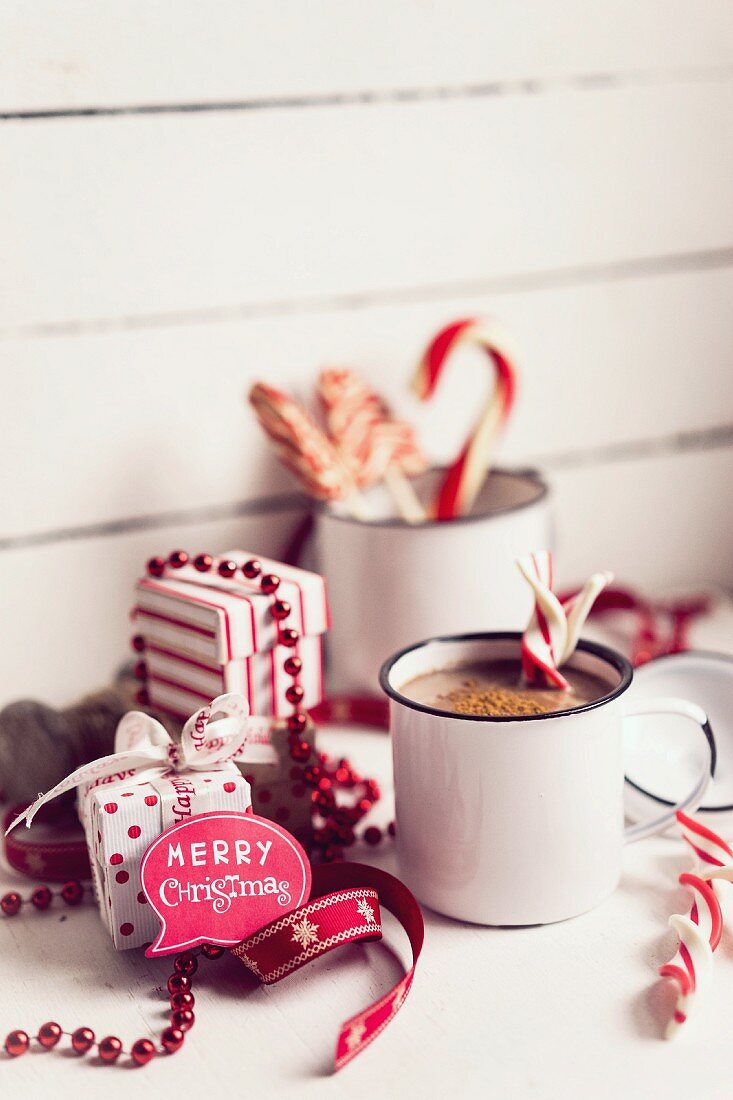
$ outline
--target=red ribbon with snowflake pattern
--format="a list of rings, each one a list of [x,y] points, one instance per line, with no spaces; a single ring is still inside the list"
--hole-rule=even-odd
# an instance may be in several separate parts
[[[412,965],[402,979],[380,998],[344,1022],[339,1031],[334,1060],[334,1070],[341,1069],[375,1039],[392,1020],[401,1007],[411,987],[424,936],[422,913],[416,899],[403,883],[388,873],[363,864],[347,862],[322,865],[314,869],[310,899],[306,904],[267,925],[231,950],[264,983],[273,984],[337,947],[356,942],[381,939],[380,905],[393,913],[407,933],[412,951]]]

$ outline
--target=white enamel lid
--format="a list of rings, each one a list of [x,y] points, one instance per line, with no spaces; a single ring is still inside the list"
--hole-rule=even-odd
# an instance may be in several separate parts
[[[635,670],[633,682],[627,694],[628,702],[660,696],[677,696],[698,704],[707,713],[717,748],[715,779],[698,812],[712,828],[733,828],[733,657],[725,654],[691,651],[658,658]],[[637,821],[650,816],[660,806],[681,800],[689,790],[700,770],[704,749],[701,738],[690,722],[681,717],[666,715],[627,719],[625,730],[626,812],[630,820]]]

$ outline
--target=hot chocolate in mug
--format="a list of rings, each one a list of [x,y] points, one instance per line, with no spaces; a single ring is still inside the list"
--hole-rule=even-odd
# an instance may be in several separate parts
[[[510,659],[519,662],[521,634],[498,632],[435,638],[401,650],[382,665],[379,682],[389,698],[396,801],[396,831],[401,873],[420,900],[432,909],[458,919],[487,925],[529,925],[555,922],[583,913],[603,901],[619,884],[623,844],[664,831],[679,808],[691,813],[700,805],[715,766],[715,745],[707,716],[697,704],[668,696],[627,705],[626,694],[634,678],[631,664],[609,647],[581,640],[567,666],[601,681],[601,696],[574,708],[549,713],[504,717],[451,713],[409,698],[409,683],[419,677],[440,670]],[[687,716],[700,730],[699,776],[686,798],[653,819],[624,829],[623,728],[627,717],[663,713]]]

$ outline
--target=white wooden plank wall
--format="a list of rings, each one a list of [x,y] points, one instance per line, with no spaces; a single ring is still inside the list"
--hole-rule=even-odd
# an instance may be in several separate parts
[[[468,354],[431,409],[415,409],[405,385],[426,338],[447,319],[473,312],[496,314],[512,328],[523,351],[522,397],[502,451],[504,462],[542,464],[556,486],[561,575],[568,582],[603,564],[628,582],[655,588],[700,581],[733,582],[730,486],[733,475],[733,209],[729,196],[733,167],[733,10],[727,0],[622,0],[610,6],[597,0],[400,0],[311,0],[130,3],[5,0],[0,9],[0,363],[4,415],[0,451],[0,610],[6,641],[0,672],[0,701],[28,693],[61,701],[106,680],[125,652],[130,586],[146,557],[179,544],[195,549],[238,543],[276,554],[296,514],[246,515],[263,497],[291,489],[249,418],[243,397],[251,380],[263,376],[307,396],[318,368],[334,361],[361,365],[405,413],[415,416],[436,459],[453,453],[486,380],[483,363]]]

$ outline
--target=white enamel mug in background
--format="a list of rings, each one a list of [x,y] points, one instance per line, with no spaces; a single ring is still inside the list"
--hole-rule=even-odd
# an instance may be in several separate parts
[[[673,698],[649,699],[627,708],[625,695],[632,681],[633,669],[625,658],[605,646],[581,641],[569,664],[600,677],[609,686],[607,695],[573,710],[531,717],[497,718],[452,715],[409,700],[401,690],[418,675],[479,661],[520,657],[519,633],[487,633],[434,639],[405,649],[384,663],[379,680],[389,698],[396,802],[396,832],[401,874],[420,900],[436,911],[461,920],[494,925],[525,925],[557,922],[593,908],[614,890],[620,878],[623,844],[666,829],[678,807],[692,813],[703,797],[716,761],[714,743],[705,712],[696,704]],[[682,801],[654,819],[624,830],[623,726],[625,714],[672,713],[690,717],[701,729],[702,764],[693,787]]]
[[[531,613],[532,593],[514,565],[517,557],[535,548],[553,546],[549,490],[536,473],[492,470],[470,515],[446,522],[428,522],[412,525],[394,516],[394,505],[382,486],[365,493],[366,504],[375,517],[371,523],[354,519],[337,505],[320,511],[317,520],[318,569],[325,575],[332,613],[332,627],[327,638],[327,682],[331,692],[375,693],[380,666],[389,655],[417,638],[481,629],[503,630],[523,628]],[[434,470],[413,482],[423,502],[431,499],[443,473]]]

